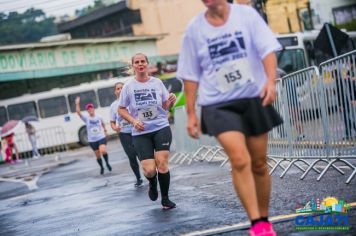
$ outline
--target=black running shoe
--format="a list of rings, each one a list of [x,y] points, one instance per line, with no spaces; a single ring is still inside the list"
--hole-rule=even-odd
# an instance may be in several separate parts
[[[173,202],[168,199],[170,198],[162,198],[162,199],[161,203],[164,210],[168,210],[171,209],[176,208],[176,204]]]
[[[141,179],[137,180],[137,182],[133,185],[137,188],[142,187],[143,186],[143,182],[142,179]]]
[[[100,170],[100,174],[103,175],[104,173],[104,168],[101,168]]]
[[[150,200],[155,201],[158,199],[158,194],[157,185],[156,183],[153,187],[151,183],[150,182],[149,186],[149,190],[148,193]]]
[[[112,168],[110,164],[107,164],[107,169],[110,171],[112,171]]]

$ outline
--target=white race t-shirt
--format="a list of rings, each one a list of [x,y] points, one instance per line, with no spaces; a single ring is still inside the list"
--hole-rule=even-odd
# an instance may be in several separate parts
[[[227,22],[223,25],[217,27],[210,24],[205,17],[205,11],[194,18],[190,23],[186,31],[179,57],[178,66],[177,77],[186,80],[199,82],[198,101],[199,105],[210,105],[242,98],[250,98],[259,96],[261,91],[267,80],[262,61],[266,55],[281,48],[273,33],[260,16],[252,7],[236,4],[230,4],[230,11]]]
[[[132,125],[118,114],[119,102],[119,100],[117,99],[111,104],[110,109],[110,120],[117,123],[116,124],[120,127],[120,132],[123,133],[131,133],[132,131]]]
[[[104,133],[102,125],[103,121],[101,117],[97,115],[96,115],[93,117],[88,116],[90,115],[82,114],[81,119],[85,122],[87,131],[88,141],[89,142],[95,142],[105,138],[105,133]]]
[[[119,100],[119,107],[126,107],[130,113],[130,115],[139,120],[144,124],[144,131],[138,131],[133,126],[132,131],[132,136],[140,135],[153,132],[161,129],[169,125],[167,117],[168,112],[162,107],[162,103],[168,100],[169,94],[166,88],[163,83],[160,79],[154,77],[150,77],[149,81],[143,82],[139,82],[135,79],[131,80],[125,84],[121,92]]]

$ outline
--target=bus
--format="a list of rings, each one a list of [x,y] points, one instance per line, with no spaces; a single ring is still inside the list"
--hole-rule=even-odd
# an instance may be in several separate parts
[[[66,143],[79,143],[83,145],[88,145],[85,124],[76,113],[75,108],[75,97],[81,96],[81,110],[85,110],[84,107],[86,103],[93,103],[96,110],[96,114],[102,116],[108,131],[108,136],[115,133],[110,127],[110,105],[116,99],[113,86],[118,82],[125,82],[133,77],[125,77],[121,78],[112,78],[110,79],[81,84],[77,86],[62,88],[56,88],[49,91],[32,94],[28,94],[18,97],[0,101],[0,127],[9,120],[21,120],[27,116],[35,116],[39,120],[31,123],[37,131],[60,127],[65,135],[64,139]],[[27,147],[29,146],[20,143],[29,141],[24,139],[16,140],[15,134],[15,142],[21,147]],[[25,133],[24,126],[20,126],[16,133]],[[38,148],[46,148],[52,145],[50,142],[45,142],[47,146]],[[28,151],[30,150],[20,150],[20,152]],[[42,139],[47,137],[38,137]]]
[[[278,66],[279,70],[282,75],[288,74],[305,68],[313,65],[317,66],[321,63],[327,60],[332,58],[332,57],[315,48],[315,41],[320,31],[311,31],[309,32],[301,32],[286,34],[277,34],[277,40],[279,41],[283,48],[281,51],[277,52]],[[356,32],[346,32],[350,38],[348,42],[344,47],[340,55],[356,49]]]

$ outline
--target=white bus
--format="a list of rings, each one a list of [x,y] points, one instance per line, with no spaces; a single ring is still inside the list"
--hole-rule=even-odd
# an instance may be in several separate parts
[[[286,74],[300,70],[313,65],[318,66],[320,63],[332,58],[314,47],[315,41],[320,31],[311,31],[309,32],[301,32],[286,34],[278,34],[277,38],[283,47],[283,49],[277,53],[278,65],[279,69]],[[349,51],[356,50],[356,32],[345,32],[349,35],[350,39],[347,44],[344,48],[340,55]]]
[[[93,103],[97,113],[103,117],[109,135],[114,133],[110,127],[110,105],[116,98],[114,92],[114,84],[118,82],[125,82],[133,77],[125,77],[123,78],[112,78],[108,80],[104,80],[81,84],[77,86],[53,89],[49,91],[32,94],[28,94],[18,97],[0,101],[0,127],[8,120],[20,120],[27,116],[34,116],[38,118],[38,121],[32,123],[36,130],[49,130],[53,128],[63,127],[64,139],[66,143],[75,143],[79,142],[83,145],[87,145],[87,137],[84,123],[75,112],[75,105],[74,101],[77,96],[81,96],[81,109],[84,110],[85,103]],[[21,147],[30,147],[28,146],[20,143],[29,141],[25,139],[17,140],[15,134],[15,142]],[[20,127],[15,133],[25,133],[24,126]],[[41,142],[46,143],[46,147],[40,146],[38,148],[45,148],[51,146],[51,142]],[[40,139],[50,137],[37,137]],[[21,152],[30,150],[19,150]]]

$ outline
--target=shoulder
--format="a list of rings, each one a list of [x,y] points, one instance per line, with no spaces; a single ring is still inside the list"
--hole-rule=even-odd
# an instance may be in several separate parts
[[[191,19],[187,26],[185,31],[185,35],[186,37],[191,35],[197,32],[199,31],[197,31],[202,25],[202,20],[203,22],[205,15],[204,17],[205,11],[204,11],[202,12],[201,12],[197,15]]]
[[[118,107],[118,100],[115,100],[115,101],[111,103],[110,108],[112,109],[116,108],[117,105]]]

